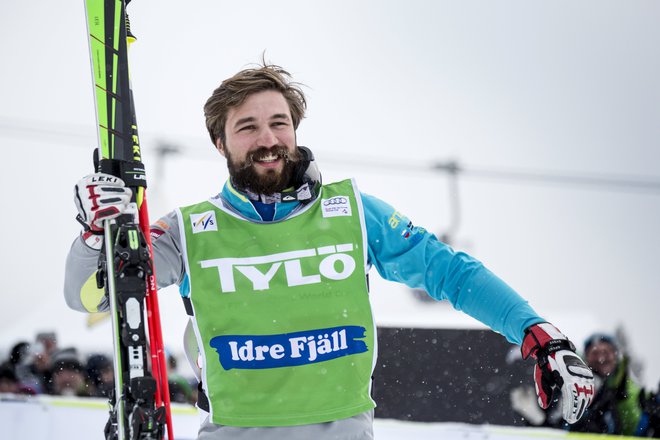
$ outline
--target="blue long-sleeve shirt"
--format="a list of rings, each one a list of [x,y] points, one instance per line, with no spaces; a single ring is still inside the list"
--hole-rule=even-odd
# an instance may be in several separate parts
[[[438,300],[447,300],[457,309],[473,317],[504,336],[512,343],[520,344],[526,328],[543,320],[520,295],[470,255],[455,251],[423,228],[413,225],[411,221],[388,204],[372,195],[362,194],[368,245],[368,263],[376,268],[382,279],[403,283],[410,287],[423,289],[432,297]],[[277,221],[285,218],[298,207],[298,202],[286,202],[267,205],[251,201],[228,183],[224,186],[221,196],[230,206],[243,216],[257,222]]]

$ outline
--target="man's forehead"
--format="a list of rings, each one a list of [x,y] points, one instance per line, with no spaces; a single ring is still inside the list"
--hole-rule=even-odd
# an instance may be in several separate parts
[[[269,90],[255,93],[247,97],[244,102],[237,106],[230,108],[227,114],[228,121],[234,121],[234,123],[242,122],[264,118],[275,118],[279,119],[290,118],[290,110],[287,102],[281,92]]]

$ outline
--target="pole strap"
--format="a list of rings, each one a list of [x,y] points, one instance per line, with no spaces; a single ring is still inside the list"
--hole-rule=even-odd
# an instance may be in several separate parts
[[[100,159],[98,166],[98,171],[104,173],[119,177],[123,180],[128,187],[147,187],[146,174],[144,164],[138,161],[126,161],[118,159],[104,159]]]

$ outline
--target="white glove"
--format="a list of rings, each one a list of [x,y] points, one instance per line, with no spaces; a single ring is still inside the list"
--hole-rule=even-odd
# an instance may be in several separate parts
[[[560,390],[562,413],[564,420],[570,424],[577,422],[582,416],[594,397],[594,381],[592,372],[575,352],[573,344],[555,327],[548,323],[539,323],[528,328],[522,344],[522,355],[524,360],[531,356],[537,360],[534,370],[534,379],[539,405],[546,410],[552,401],[552,396],[555,390]]]
[[[132,193],[131,189],[126,186],[122,179],[108,174],[100,173],[95,173],[82,178],[74,188],[74,200],[79,213],[77,219],[93,234],[99,235],[103,233],[103,221],[115,218],[124,213],[134,213],[135,209],[134,204],[130,204]]]

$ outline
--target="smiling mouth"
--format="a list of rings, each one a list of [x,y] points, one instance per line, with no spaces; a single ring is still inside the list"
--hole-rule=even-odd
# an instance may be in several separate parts
[[[273,153],[266,155],[257,159],[254,159],[255,162],[262,163],[272,163],[278,161],[282,157],[278,154],[271,154]]]

